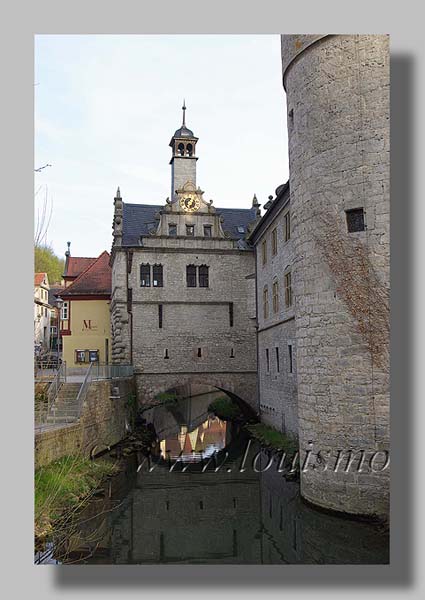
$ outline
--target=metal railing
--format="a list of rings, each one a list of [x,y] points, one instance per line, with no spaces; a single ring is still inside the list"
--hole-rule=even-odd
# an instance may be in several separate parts
[[[109,364],[105,364],[93,363],[93,380],[97,380],[116,379],[132,377],[134,372],[133,365]]]
[[[66,383],[66,362],[63,362],[57,371],[55,372],[48,389],[46,400],[43,405],[36,408],[35,415],[35,420],[37,424],[42,424],[47,421],[47,417],[51,412],[60,389],[63,384]]]
[[[95,363],[91,363],[86,373],[86,375],[78,393],[77,397],[76,402],[78,409],[78,414],[77,418],[80,418],[84,402],[87,396],[88,390],[90,385],[93,380],[93,372]]]

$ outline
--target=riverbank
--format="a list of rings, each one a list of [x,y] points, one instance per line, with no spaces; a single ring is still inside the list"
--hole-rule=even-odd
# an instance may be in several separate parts
[[[48,539],[50,535],[60,527],[58,523],[72,513],[82,508],[90,499],[105,479],[119,471],[116,463],[109,460],[99,459],[95,461],[79,456],[66,456],[46,466],[41,467],[35,471],[35,543],[36,547],[42,546]]]

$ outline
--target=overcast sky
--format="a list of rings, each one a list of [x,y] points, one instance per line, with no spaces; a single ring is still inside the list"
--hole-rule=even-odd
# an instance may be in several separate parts
[[[285,96],[282,85],[279,35],[38,35],[35,40],[35,169],[47,163],[53,165],[35,174],[35,208],[40,207],[47,186],[49,200],[53,202],[53,213],[47,239],[58,255],[63,255],[68,240],[72,242],[71,253],[75,256],[97,256],[105,249],[110,252],[114,195],[119,184],[124,202],[162,204],[170,194],[171,176],[169,140],[182,121],[182,100],[186,99],[186,123],[199,139],[197,146],[197,183],[205,192],[204,199],[213,199],[215,207],[250,207],[254,192],[262,204],[288,176]]]

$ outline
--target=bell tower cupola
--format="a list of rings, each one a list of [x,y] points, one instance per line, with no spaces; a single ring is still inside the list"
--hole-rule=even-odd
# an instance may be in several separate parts
[[[171,166],[171,200],[175,200],[175,194],[176,190],[181,188],[189,181],[196,187],[196,144],[198,139],[191,130],[186,127],[186,106],[184,100],[182,108],[183,114],[181,127],[175,132],[169,144],[172,149],[172,157],[170,162]]]

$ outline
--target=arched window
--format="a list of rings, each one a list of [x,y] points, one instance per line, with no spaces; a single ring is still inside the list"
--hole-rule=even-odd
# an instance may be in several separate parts
[[[180,156],[184,156],[185,152],[185,148],[183,143],[181,142],[180,142],[177,147],[178,153]]]
[[[273,312],[276,313],[279,311],[279,295],[278,282],[277,280],[273,282],[272,293]]]
[[[291,271],[289,270],[285,273],[284,277],[285,291],[285,303],[286,307],[288,307],[292,306],[293,297],[292,290],[292,280]]]
[[[188,265],[186,268],[187,287],[196,287],[196,266],[194,265]]]
[[[209,287],[209,267],[205,265],[201,265],[199,268],[199,287],[203,287],[205,288]]]
[[[189,145],[188,143],[186,147],[187,151],[187,155],[189,156],[192,156],[193,154],[193,147],[191,143],[189,143]]]
[[[153,265],[153,287],[163,287],[163,266],[160,264],[157,264]]]
[[[150,265],[148,264],[142,264],[140,268],[140,272],[141,284],[140,282],[141,287],[150,287],[151,283],[150,282]]]

